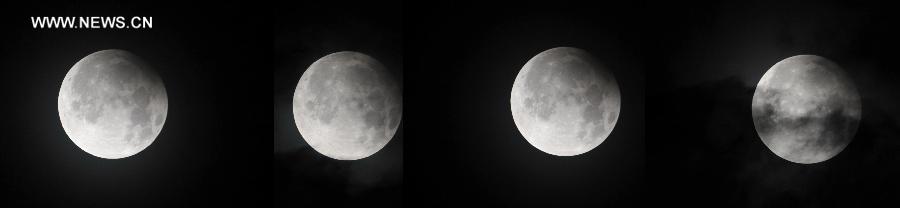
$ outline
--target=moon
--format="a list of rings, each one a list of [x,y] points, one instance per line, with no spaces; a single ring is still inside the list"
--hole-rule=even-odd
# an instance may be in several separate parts
[[[595,148],[607,138],[616,125],[620,111],[621,100],[618,84],[612,72],[595,60],[590,54],[583,50],[569,47],[558,47],[541,52],[529,60],[519,72],[513,85],[510,102],[513,119],[519,131],[531,145],[548,154],[560,156],[572,156],[582,154]]]
[[[344,51],[327,55],[314,62],[302,75],[297,85],[293,98],[293,111],[295,123],[304,140],[316,151],[328,157],[339,160],[356,160],[368,157],[383,148],[393,137],[399,125],[402,113],[401,91],[398,84],[390,75],[382,64],[370,56],[356,52]]]
[[[770,68],[759,81],[752,100],[752,114],[756,131],[765,145],[775,154],[784,159],[795,163],[810,164],[825,161],[837,155],[852,141],[861,118],[861,104],[860,97],[854,84],[840,66],[825,58],[813,55],[797,55],[780,61]]]
[[[79,60],[67,73],[61,85],[58,98],[58,110],[63,129],[72,141],[82,150],[94,156],[107,159],[116,159],[128,157],[140,152],[149,146],[161,132],[167,116],[168,100],[164,84],[154,69],[134,54],[123,50],[112,49],[95,52]]]

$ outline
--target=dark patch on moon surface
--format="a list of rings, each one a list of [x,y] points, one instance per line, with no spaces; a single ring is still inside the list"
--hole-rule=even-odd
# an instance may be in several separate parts
[[[317,151],[329,157],[344,160],[353,160],[368,157],[384,147],[396,133],[402,113],[402,101],[399,86],[387,72],[383,65],[373,58],[357,52],[338,52],[323,57],[315,62],[306,70],[298,83],[294,96],[294,117],[297,127],[303,138]]]
[[[95,156],[110,159],[128,157],[141,151],[151,144],[161,130],[167,114],[167,95],[161,79],[152,68],[135,55],[123,50],[104,50],[90,54],[79,61],[70,69],[62,83],[58,100],[60,119],[64,128],[72,141],[83,150]]]
[[[527,62],[516,78],[511,95],[511,110],[517,127],[529,143],[541,150],[554,155],[569,156],[581,154],[592,149],[601,143],[609,135],[616,123],[620,108],[620,96],[618,86],[612,73],[597,61],[587,52],[577,48],[559,47],[542,52]]]

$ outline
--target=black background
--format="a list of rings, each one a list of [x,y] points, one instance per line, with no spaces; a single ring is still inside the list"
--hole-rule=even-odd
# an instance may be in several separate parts
[[[598,1],[575,4],[568,2],[356,2],[294,1],[201,4],[121,3],[109,1],[100,3],[43,3],[2,5],[0,41],[0,111],[5,115],[0,133],[0,189],[4,206],[176,206],[180,205],[309,206],[351,205],[448,207],[498,205],[527,206],[607,205],[622,207],[653,206],[770,207],[871,207],[897,204],[900,194],[900,140],[899,75],[894,63],[900,45],[896,9],[887,5],[825,2],[648,2],[618,3]],[[358,161],[334,161],[305,146],[291,118],[290,100],[300,74],[317,58],[342,50],[361,51],[381,61],[402,84],[404,91],[404,118],[395,138],[376,154]],[[99,159],[80,150],[68,138],[59,123],[56,100],[63,77],[77,60],[95,51],[114,48],[128,50],[155,66],[164,80],[169,98],[169,115],[160,136],[144,152],[119,160]],[[509,94],[517,72],[533,55],[560,45],[586,49],[614,72],[622,93],[622,111],[614,131],[599,147],[576,157],[559,157],[546,154],[528,144],[514,126],[509,108]],[[756,83],[769,67],[784,58],[801,54],[821,55],[841,65],[858,87],[863,101],[863,117],[853,142],[841,153],[827,161],[808,165],[794,164],[772,154],[759,139],[751,120],[750,103]],[[32,29],[29,16],[154,16],[154,29]],[[268,86],[273,86],[273,103],[269,103]]]
[[[254,25],[267,19],[239,14],[232,11],[261,12],[260,8],[235,4],[186,4],[182,2],[176,6],[161,4],[125,4],[109,1],[101,3],[56,3],[42,2],[31,5],[3,5],[2,24],[2,82],[3,131],[0,135],[0,189],[3,193],[2,202],[6,207],[40,207],[147,206],[151,207],[229,205],[266,203],[271,200],[269,145],[272,122],[268,115],[271,106],[267,90],[270,85],[270,34],[267,26]],[[154,142],[142,152],[123,159],[109,160],[95,157],[79,149],[66,135],[59,120],[56,103],[60,85],[68,70],[80,59],[96,51],[113,48],[130,51],[143,59],[158,71],[165,84],[169,100],[167,120],[161,132]],[[32,29],[29,16],[153,16],[153,29]]]

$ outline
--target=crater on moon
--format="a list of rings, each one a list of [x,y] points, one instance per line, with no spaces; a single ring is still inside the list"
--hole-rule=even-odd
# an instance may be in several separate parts
[[[782,60],[770,68],[763,76],[757,86],[752,101],[752,115],[757,132],[764,144],[774,153],[782,158],[795,163],[809,164],[825,161],[837,155],[852,141],[861,117],[861,102],[856,87],[842,69],[835,63],[822,57],[813,55],[798,55]]]
[[[399,86],[386,70],[382,64],[373,58],[361,53],[345,51],[327,55],[314,62],[302,75],[296,88],[293,99],[293,111],[295,123],[304,140],[318,152],[331,158],[342,160],[355,160],[367,157],[382,149],[393,137],[399,125],[402,113],[402,100]]]
[[[583,50],[569,47],[557,47],[540,53],[529,60],[519,72],[513,85],[510,102],[513,119],[518,129],[529,143],[540,150],[553,155],[564,156],[578,155],[594,149],[608,137],[616,124],[620,110],[620,94],[618,85],[612,73],[593,58],[590,54]]]
[[[138,57],[126,51],[113,49],[95,52],[81,59],[68,71],[61,85],[58,100],[58,111],[63,128],[71,140],[80,148],[90,154],[101,158],[112,159],[124,158],[142,151],[152,143],[161,131],[167,115],[168,99],[162,80],[151,67]]]

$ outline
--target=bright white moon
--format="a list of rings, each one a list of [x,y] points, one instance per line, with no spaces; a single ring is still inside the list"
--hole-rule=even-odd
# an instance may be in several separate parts
[[[109,159],[117,159],[131,156],[147,148],[160,133],[167,115],[168,101],[166,91],[162,81],[155,71],[138,57],[126,51],[113,49],[95,52],[81,59],[67,73],[62,83],[58,98],[58,111],[63,128],[71,140],[82,150],[97,157]]]
[[[345,51],[327,55],[314,62],[302,75],[296,88],[293,99],[293,111],[295,123],[305,141],[318,152],[330,158],[341,160],[355,160],[367,157],[382,149],[392,138],[396,132],[400,122],[402,111],[401,89],[381,63],[365,54]]]
[[[598,62],[588,53],[581,49],[566,47],[558,47],[541,52],[528,61],[519,72],[513,85],[510,102],[513,119],[519,131],[531,145],[546,153],[561,156],[572,156],[582,154],[593,149],[603,142],[610,134],[617,122],[620,110],[620,93],[618,85],[612,73]]]
[[[795,163],[808,164],[821,162],[830,159],[842,151],[850,143],[854,136],[861,118],[861,104],[860,97],[854,84],[841,68],[833,62],[820,56],[810,55],[798,55],[782,60],[770,68],[763,76],[758,84],[752,100],[752,115],[757,132],[764,144],[774,153],[782,158]]]

